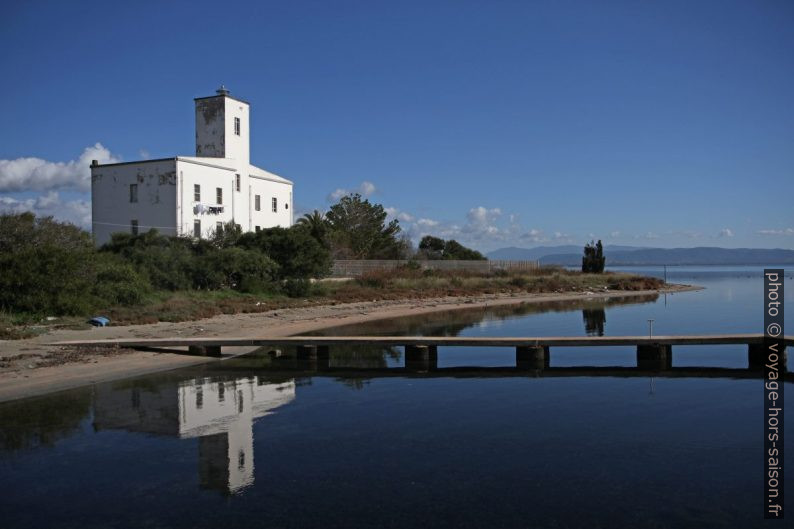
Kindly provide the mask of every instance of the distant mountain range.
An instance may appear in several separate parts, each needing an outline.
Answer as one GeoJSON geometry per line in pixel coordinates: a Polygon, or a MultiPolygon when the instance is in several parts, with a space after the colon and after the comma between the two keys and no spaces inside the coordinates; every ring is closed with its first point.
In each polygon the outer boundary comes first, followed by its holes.
{"type": "MultiPolygon", "coordinates": [[[[678,248],[666,249],[614,245],[603,247],[608,265],[759,265],[794,264],[794,250],[780,249],[759,249],[739,248],[733,249],[713,247],[678,248]]],[[[584,247],[577,245],[562,245],[560,246],[544,246],[532,248],[521,248],[513,247],[498,249],[487,254],[490,259],[514,260],[538,260],[543,264],[556,264],[568,266],[580,265],[584,247]]]]}

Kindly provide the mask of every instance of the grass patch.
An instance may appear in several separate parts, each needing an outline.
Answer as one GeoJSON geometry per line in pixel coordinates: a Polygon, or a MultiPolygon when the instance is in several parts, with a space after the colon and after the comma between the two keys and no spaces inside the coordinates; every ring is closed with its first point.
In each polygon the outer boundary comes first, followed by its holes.
{"type": "MultiPolygon", "coordinates": [[[[503,294],[548,293],[657,290],[665,283],[657,279],[621,273],[586,274],[557,267],[545,267],[530,271],[482,273],[463,271],[441,271],[406,268],[371,272],[351,281],[324,281],[291,285],[289,289],[294,298],[281,293],[248,294],[233,290],[192,290],[172,292],[158,291],[148,293],[139,305],[108,307],[93,314],[107,316],[113,325],[122,325],[193,321],[222,314],[257,313],[280,309],[355,302],[503,294]]],[[[37,318],[0,313],[0,339],[18,339],[33,336],[48,329],[86,326],[85,319],[75,318],[47,322],[37,318]]]]}

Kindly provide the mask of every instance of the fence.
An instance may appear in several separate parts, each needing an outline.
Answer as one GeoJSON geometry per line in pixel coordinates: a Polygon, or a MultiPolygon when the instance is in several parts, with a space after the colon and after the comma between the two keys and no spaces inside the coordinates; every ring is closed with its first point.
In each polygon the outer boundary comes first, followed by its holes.
{"type": "Polygon", "coordinates": [[[478,272],[490,272],[496,270],[535,270],[539,268],[539,261],[483,260],[479,261],[465,260],[417,260],[413,261],[405,260],[336,260],[333,265],[331,277],[356,277],[368,272],[376,270],[387,270],[407,265],[409,262],[416,263],[423,269],[446,270],[462,270],[478,272]]]}

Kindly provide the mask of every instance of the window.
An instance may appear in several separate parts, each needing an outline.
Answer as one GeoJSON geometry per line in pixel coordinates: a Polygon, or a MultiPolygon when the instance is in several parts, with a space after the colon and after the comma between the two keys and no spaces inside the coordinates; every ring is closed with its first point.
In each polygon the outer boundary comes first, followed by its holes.
{"type": "Polygon", "coordinates": [[[139,231],[139,229],[138,220],[131,220],[131,231],[132,235],[138,235],[139,231]]]}
{"type": "Polygon", "coordinates": [[[238,413],[242,413],[244,410],[244,405],[243,392],[242,390],[238,390],[238,399],[237,397],[238,405],[238,413]]]}
{"type": "Polygon", "coordinates": [[[274,197],[272,199],[272,210],[273,212],[277,212],[277,199],[278,198],[274,197]]]}
{"type": "Polygon", "coordinates": [[[194,219],[193,231],[193,235],[196,239],[201,237],[201,221],[197,219],[195,221],[194,219]]]}
{"type": "Polygon", "coordinates": [[[137,203],[138,201],[138,188],[137,184],[130,184],[129,189],[129,199],[130,203],[137,203]]]}
{"type": "Polygon", "coordinates": [[[289,204],[287,203],[285,203],[285,210],[288,210],[289,208],[289,204]]]}
{"type": "Polygon", "coordinates": [[[196,409],[201,410],[203,406],[203,388],[202,386],[198,386],[196,390],[196,409]]]}
{"type": "Polygon", "coordinates": [[[239,136],[240,134],[240,118],[236,117],[234,119],[234,134],[239,136]]]}
{"type": "Polygon", "coordinates": [[[236,174],[235,177],[235,183],[236,191],[239,192],[240,192],[241,188],[241,179],[240,174],[236,174]]]}
{"type": "Polygon", "coordinates": [[[255,225],[255,231],[258,232],[259,232],[261,228],[259,228],[261,227],[257,225],[256,227],[255,225]]]}
{"type": "Polygon", "coordinates": [[[201,189],[200,185],[196,184],[194,186],[194,201],[196,202],[200,202],[201,200],[201,189]]]}
{"type": "Polygon", "coordinates": [[[255,211],[260,211],[261,209],[261,199],[260,195],[255,195],[255,211]]]}
{"type": "Polygon", "coordinates": [[[223,231],[223,223],[221,222],[217,222],[216,225],[216,233],[221,234],[223,231]]]}
{"type": "Polygon", "coordinates": [[[223,202],[223,192],[222,188],[216,188],[216,203],[222,206],[223,202]]]}

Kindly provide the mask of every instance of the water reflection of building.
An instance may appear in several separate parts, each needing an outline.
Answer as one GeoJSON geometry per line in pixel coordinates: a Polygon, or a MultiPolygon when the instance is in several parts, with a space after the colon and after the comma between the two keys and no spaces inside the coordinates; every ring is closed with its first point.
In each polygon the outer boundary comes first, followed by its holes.
{"type": "Polygon", "coordinates": [[[295,384],[293,380],[278,384],[264,383],[253,377],[225,380],[199,378],[182,381],[176,386],[114,388],[110,385],[98,386],[95,398],[94,426],[98,430],[115,429],[188,438],[198,438],[198,472],[201,487],[234,493],[254,482],[253,421],[270,413],[275,409],[293,400],[295,396],[295,384]]]}

